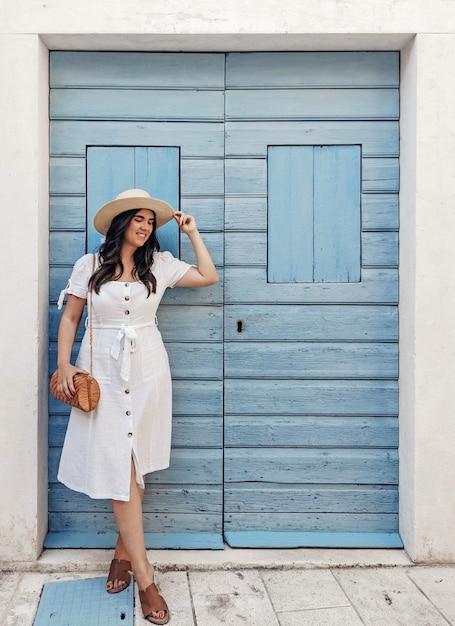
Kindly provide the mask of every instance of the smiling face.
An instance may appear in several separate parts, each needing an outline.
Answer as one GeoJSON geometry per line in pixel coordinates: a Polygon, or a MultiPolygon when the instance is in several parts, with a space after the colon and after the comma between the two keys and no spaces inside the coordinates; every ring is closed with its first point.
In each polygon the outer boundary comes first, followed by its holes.
{"type": "Polygon", "coordinates": [[[124,234],[124,243],[136,248],[143,246],[150,237],[155,227],[155,216],[154,212],[148,209],[139,209],[132,218],[124,234]]]}

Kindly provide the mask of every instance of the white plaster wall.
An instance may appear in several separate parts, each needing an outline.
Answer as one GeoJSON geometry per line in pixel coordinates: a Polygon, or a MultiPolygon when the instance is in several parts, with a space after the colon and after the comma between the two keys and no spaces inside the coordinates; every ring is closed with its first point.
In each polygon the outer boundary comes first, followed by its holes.
{"type": "Polygon", "coordinates": [[[1,204],[1,238],[0,255],[3,278],[1,325],[3,329],[2,349],[0,353],[0,456],[2,463],[0,474],[0,552],[4,558],[21,560],[34,559],[40,551],[47,522],[47,495],[46,485],[47,463],[47,391],[44,377],[47,370],[47,325],[46,312],[48,296],[48,197],[47,82],[47,51],[37,36],[0,35],[0,67],[1,153],[0,174],[1,204]]]}
{"type": "Polygon", "coordinates": [[[451,32],[455,23],[455,4],[450,0],[361,0],[288,0],[281,3],[274,0],[190,0],[111,0],[107,2],[103,0],[50,0],[15,0],[14,4],[3,2],[3,14],[0,19],[4,32],[18,33],[81,34],[147,34],[196,35],[291,34],[321,34],[426,33],[451,32]]]}
{"type": "Polygon", "coordinates": [[[406,549],[414,560],[455,561],[454,510],[455,447],[452,408],[455,338],[451,330],[455,301],[451,269],[455,257],[451,235],[454,231],[454,129],[455,93],[452,84],[455,62],[455,2],[445,0],[376,0],[365,5],[365,0],[289,0],[282,5],[266,0],[212,2],[173,0],[78,0],[20,0],[0,4],[0,75],[1,146],[2,238],[0,253],[7,289],[1,320],[6,331],[1,360],[0,452],[2,460],[0,499],[9,505],[0,507],[0,559],[7,561],[33,560],[39,551],[46,528],[47,452],[46,448],[47,394],[47,260],[48,230],[47,51],[43,42],[51,49],[134,50],[295,50],[402,49],[401,280],[400,413],[400,525],[406,549]]]}
{"type": "Polygon", "coordinates": [[[455,561],[455,459],[455,334],[452,327],[455,314],[455,283],[453,278],[455,218],[455,122],[455,86],[451,78],[455,69],[455,35],[419,35],[406,53],[404,77],[405,81],[402,124],[403,150],[402,158],[408,174],[402,187],[401,286],[401,409],[401,444],[403,450],[401,480],[403,535],[415,560],[455,561]]]}

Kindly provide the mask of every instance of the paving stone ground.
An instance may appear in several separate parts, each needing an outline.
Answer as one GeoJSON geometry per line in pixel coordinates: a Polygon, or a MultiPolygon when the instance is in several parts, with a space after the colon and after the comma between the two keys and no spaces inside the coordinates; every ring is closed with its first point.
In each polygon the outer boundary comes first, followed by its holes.
{"type": "MultiPolygon", "coordinates": [[[[355,626],[359,625],[390,626],[444,626],[455,623],[455,566],[413,566],[407,567],[340,567],[292,569],[240,568],[157,572],[158,584],[170,607],[172,626],[233,626],[238,624],[248,626],[355,626]]],[[[104,570],[79,572],[28,572],[6,571],[0,573],[0,625],[5,626],[32,626],[43,586],[47,582],[107,576],[104,570]]],[[[144,625],[137,594],[136,588],[135,625],[144,625]]]]}

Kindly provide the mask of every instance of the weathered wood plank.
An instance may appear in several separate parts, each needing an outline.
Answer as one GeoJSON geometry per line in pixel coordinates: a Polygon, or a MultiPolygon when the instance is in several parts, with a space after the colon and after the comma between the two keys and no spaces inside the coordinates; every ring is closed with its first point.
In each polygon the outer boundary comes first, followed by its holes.
{"type": "Polygon", "coordinates": [[[233,483],[260,482],[294,484],[318,484],[322,483],[339,484],[398,484],[398,450],[366,449],[326,449],[288,448],[285,454],[282,448],[228,448],[225,452],[225,483],[233,483]]]}
{"type": "Polygon", "coordinates": [[[225,280],[225,299],[228,304],[280,303],[284,304],[291,303],[301,304],[336,303],[395,304],[398,300],[398,271],[394,269],[362,269],[361,283],[326,284],[322,283],[307,283],[279,284],[267,283],[266,268],[260,267],[226,267],[224,272],[225,280]]]}
{"type": "MultiPolygon", "coordinates": [[[[185,487],[160,487],[154,488],[148,487],[145,492],[143,503],[143,510],[149,513],[193,513],[197,512],[216,513],[222,513],[222,491],[221,486],[215,487],[201,487],[196,485],[185,487]]],[[[52,486],[49,495],[49,511],[55,512],[72,511],[77,513],[88,512],[110,512],[112,509],[110,500],[93,499],[83,494],[70,491],[63,485],[57,483],[52,486]]]]}
{"type": "Polygon", "coordinates": [[[175,380],[173,386],[173,415],[187,416],[188,415],[218,415],[222,413],[222,381],[201,381],[194,379],[189,380],[175,380]]]}
{"type": "Polygon", "coordinates": [[[273,88],[280,87],[312,87],[316,86],[337,87],[369,86],[374,87],[399,87],[399,52],[361,52],[289,52],[229,53],[226,57],[226,84],[228,88],[261,87],[273,88]]]}
{"type": "Polygon", "coordinates": [[[225,305],[225,336],[228,341],[252,341],[256,340],[299,341],[317,340],[324,341],[396,341],[398,337],[398,311],[395,306],[355,305],[287,305],[274,303],[269,305],[225,305]],[[242,333],[237,332],[237,322],[240,318],[244,323],[242,333]]]}
{"type": "Polygon", "coordinates": [[[396,158],[364,158],[362,161],[362,192],[399,192],[399,160],[396,158]]]}
{"type": "Polygon", "coordinates": [[[399,132],[398,122],[382,121],[367,122],[357,121],[353,122],[343,121],[306,121],[280,122],[280,123],[264,121],[234,122],[226,122],[226,157],[254,157],[265,158],[267,154],[267,148],[271,146],[296,145],[304,146],[309,145],[320,145],[353,144],[361,146],[363,157],[396,157],[399,153],[399,132]]]}
{"type": "Polygon", "coordinates": [[[249,378],[285,378],[289,379],[318,378],[358,379],[387,378],[396,379],[398,375],[398,345],[389,343],[365,344],[304,343],[296,342],[287,343],[261,342],[240,342],[226,343],[224,364],[226,377],[249,378]]]}
{"type": "MultiPolygon", "coordinates": [[[[74,263],[77,259],[86,254],[86,233],[83,229],[82,231],[55,231],[50,233],[49,240],[49,260],[52,265],[61,264],[74,263]]],[[[65,283],[62,288],[66,286],[65,283]]]]}
{"type": "Polygon", "coordinates": [[[50,197],[50,230],[84,230],[86,227],[86,201],[85,196],[65,197],[50,197]]]}
{"type": "MultiPolygon", "coordinates": [[[[204,233],[204,241],[211,255],[214,262],[217,267],[222,267],[224,262],[224,240],[223,233],[204,233]]],[[[188,237],[184,236],[181,239],[181,257],[185,259],[189,263],[196,265],[196,257],[191,243],[188,237]]]]}
{"type": "MultiPolygon", "coordinates": [[[[223,446],[223,423],[221,415],[199,417],[201,416],[177,416],[173,418],[172,433],[172,448],[204,448],[208,447],[219,448],[223,446]]],[[[61,404],[62,409],[60,414],[50,416],[49,423],[49,446],[56,447],[62,446],[67,426],[70,409],[65,405],[61,404]]]]}
{"type": "MultiPolygon", "coordinates": [[[[172,533],[193,532],[222,532],[222,518],[220,514],[200,513],[163,513],[159,514],[149,513],[143,513],[144,531],[148,533],[155,532],[172,533]]],[[[90,529],[91,532],[116,532],[116,523],[112,513],[104,513],[50,512],[48,518],[49,532],[76,532],[83,528],[90,529]]]]}
{"type": "Polygon", "coordinates": [[[361,145],[363,157],[397,157],[399,153],[399,126],[397,121],[320,121],[256,121],[252,120],[247,122],[226,122],[226,157],[266,157],[268,147],[276,145],[342,145],[351,144],[361,145]]]}
{"type": "MultiPolygon", "coordinates": [[[[147,484],[188,485],[218,485],[222,484],[222,449],[201,448],[197,449],[172,449],[171,456],[170,468],[147,475],[147,484]]],[[[60,448],[49,448],[49,483],[57,483],[57,473],[61,450],[60,448]]]]}
{"type": "MultiPolygon", "coordinates": [[[[164,533],[155,532],[151,533],[144,533],[146,549],[224,549],[223,536],[219,533],[202,532],[176,533],[164,533]]],[[[68,548],[85,549],[89,548],[104,549],[113,549],[117,541],[117,532],[86,532],[74,531],[72,532],[49,532],[46,537],[44,547],[49,549],[68,548]]]]}
{"type": "Polygon", "coordinates": [[[244,447],[289,447],[290,443],[296,447],[323,447],[344,448],[348,447],[371,448],[398,448],[398,419],[394,417],[317,416],[287,415],[280,413],[275,415],[230,415],[226,417],[224,427],[225,446],[229,448],[244,447]]]}
{"type": "Polygon", "coordinates": [[[226,532],[238,530],[244,531],[259,530],[279,531],[284,532],[291,531],[314,532],[367,532],[371,533],[378,532],[398,532],[398,515],[392,513],[378,514],[370,513],[354,513],[350,514],[332,513],[284,513],[274,512],[272,516],[270,513],[226,513],[224,519],[224,527],[226,532]]]}
{"type": "Polygon", "coordinates": [[[291,486],[259,483],[241,484],[230,484],[224,491],[224,505],[226,513],[330,513],[398,513],[398,491],[397,487],[370,485],[372,486],[360,485],[301,485],[291,486]]]}
{"type": "Polygon", "coordinates": [[[198,228],[201,233],[206,233],[212,231],[223,231],[224,225],[224,198],[201,198],[195,197],[187,198],[183,196],[181,199],[181,210],[194,216],[198,225],[198,228]]]}
{"type": "Polygon", "coordinates": [[[252,531],[230,531],[224,533],[224,537],[229,546],[236,547],[261,548],[299,548],[303,547],[352,548],[404,548],[397,528],[395,532],[359,532],[355,531],[347,532],[302,532],[301,530],[293,532],[269,531],[256,530],[252,531]]]}
{"type": "Polygon", "coordinates": [[[226,195],[225,204],[225,236],[230,231],[266,231],[267,227],[267,197],[252,197],[232,196],[226,195]]]}
{"type": "Polygon", "coordinates": [[[321,414],[336,415],[375,415],[394,416],[398,414],[398,385],[396,381],[380,380],[376,381],[316,380],[256,380],[254,386],[249,379],[227,379],[225,383],[225,410],[226,414],[302,414],[317,415],[321,414]]]}
{"type": "Polygon", "coordinates": [[[369,230],[373,231],[378,230],[398,230],[399,226],[399,213],[398,194],[394,193],[388,194],[362,194],[362,229],[365,231],[369,230]]]}
{"type": "Polygon", "coordinates": [[[188,416],[173,416],[172,443],[173,449],[182,448],[205,448],[210,447],[219,448],[223,447],[223,415],[201,417],[190,415],[188,416]]]}
{"type": "Polygon", "coordinates": [[[210,122],[140,121],[142,122],[116,120],[112,121],[96,120],[89,121],[75,120],[53,120],[50,125],[50,156],[76,156],[85,157],[86,145],[117,146],[125,145],[144,146],[165,146],[171,144],[180,147],[181,157],[224,157],[224,123],[210,122]]]}
{"type": "Polygon", "coordinates": [[[141,90],[139,98],[137,90],[123,89],[74,89],[68,88],[62,89],[52,88],[50,98],[50,113],[51,119],[102,120],[159,120],[168,119],[172,121],[224,121],[224,91],[186,90],[177,94],[172,90],[146,89],[141,90]]]}
{"type": "Polygon", "coordinates": [[[226,109],[226,120],[302,120],[306,119],[323,120],[339,119],[348,120],[395,120],[399,118],[399,89],[345,89],[341,88],[333,89],[283,89],[275,89],[271,98],[271,91],[266,89],[245,89],[227,90],[225,95],[226,109]]]}
{"type": "Polygon", "coordinates": [[[362,236],[362,266],[389,267],[398,267],[399,257],[399,236],[397,232],[365,232],[362,236]]]}
{"type": "Polygon", "coordinates": [[[66,196],[79,195],[85,195],[86,187],[86,168],[85,157],[51,157],[49,165],[50,173],[50,195],[62,194],[66,196]]]}
{"type": "Polygon", "coordinates": [[[211,341],[206,343],[174,342],[171,337],[171,342],[165,343],[169,358],[172,377],[174,380],[188,378],[188,377],[201,379],[204,378],[221,380],[223,377],[223,346],[222,342],[216,342],[211,341]]]}
{"type": "Polygon", "coordinates": [[[191,196],[206,196],[217,195],[222,196],[224,193],[224,163],[222,159],[181,159],[181,194],[191,196]]]}
{"type": "Polygon", "coordinates": [[[184,53],[130,52],[89,52],[53,51],[50,55],[50,65],[51,87],[113,87],[122,88],[129,87],[142,88],[146,87],[177,88],[224,88],[225,54],[211,53],[184,53]]]}

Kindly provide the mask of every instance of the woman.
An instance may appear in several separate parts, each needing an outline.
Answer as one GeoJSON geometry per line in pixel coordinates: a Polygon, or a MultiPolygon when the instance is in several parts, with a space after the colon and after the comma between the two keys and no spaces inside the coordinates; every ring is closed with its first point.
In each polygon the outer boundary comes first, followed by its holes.
{"type": "Polygon", "coordinates": [[[216,269],[199,233],[193,217],[173,210],[166,202],[152,198],[144,190],[127,190],[99,210],[94,219],[94,227],[106,237],[97,255],[85,255],[76,262],[70,280],[58,301],[61,308],[64,295],[69,294],[58,331],[58,389],[69,398],[75,393],[73,378],[75,373],[90,369],[90,332],[85,333],[75,367],[70,362],[71,351],[86,301],[92,320],[93,375],[102,389],[97,409],[89,414],[72,408],[57,478],[71,489],[85,493],[93,498],[110,498],[119,533],[106,587],[108,593],[119,593],[129,585],[131,570],[138,584],[144,617],[153,624],[165,624],[169,619],[168,607],[154,585],[154,568],[147,560],[143,529],[142,508],[146,474],[169,466],[171,426],[171,386],[168,359],[156,322],[156,312],[166,287],[205,287],[218,282],[216,269]],[[173,219],[190,239],[196,256],[196,267],[176,259],[168,252],[160,253],[155,229],[173,219]]]}

